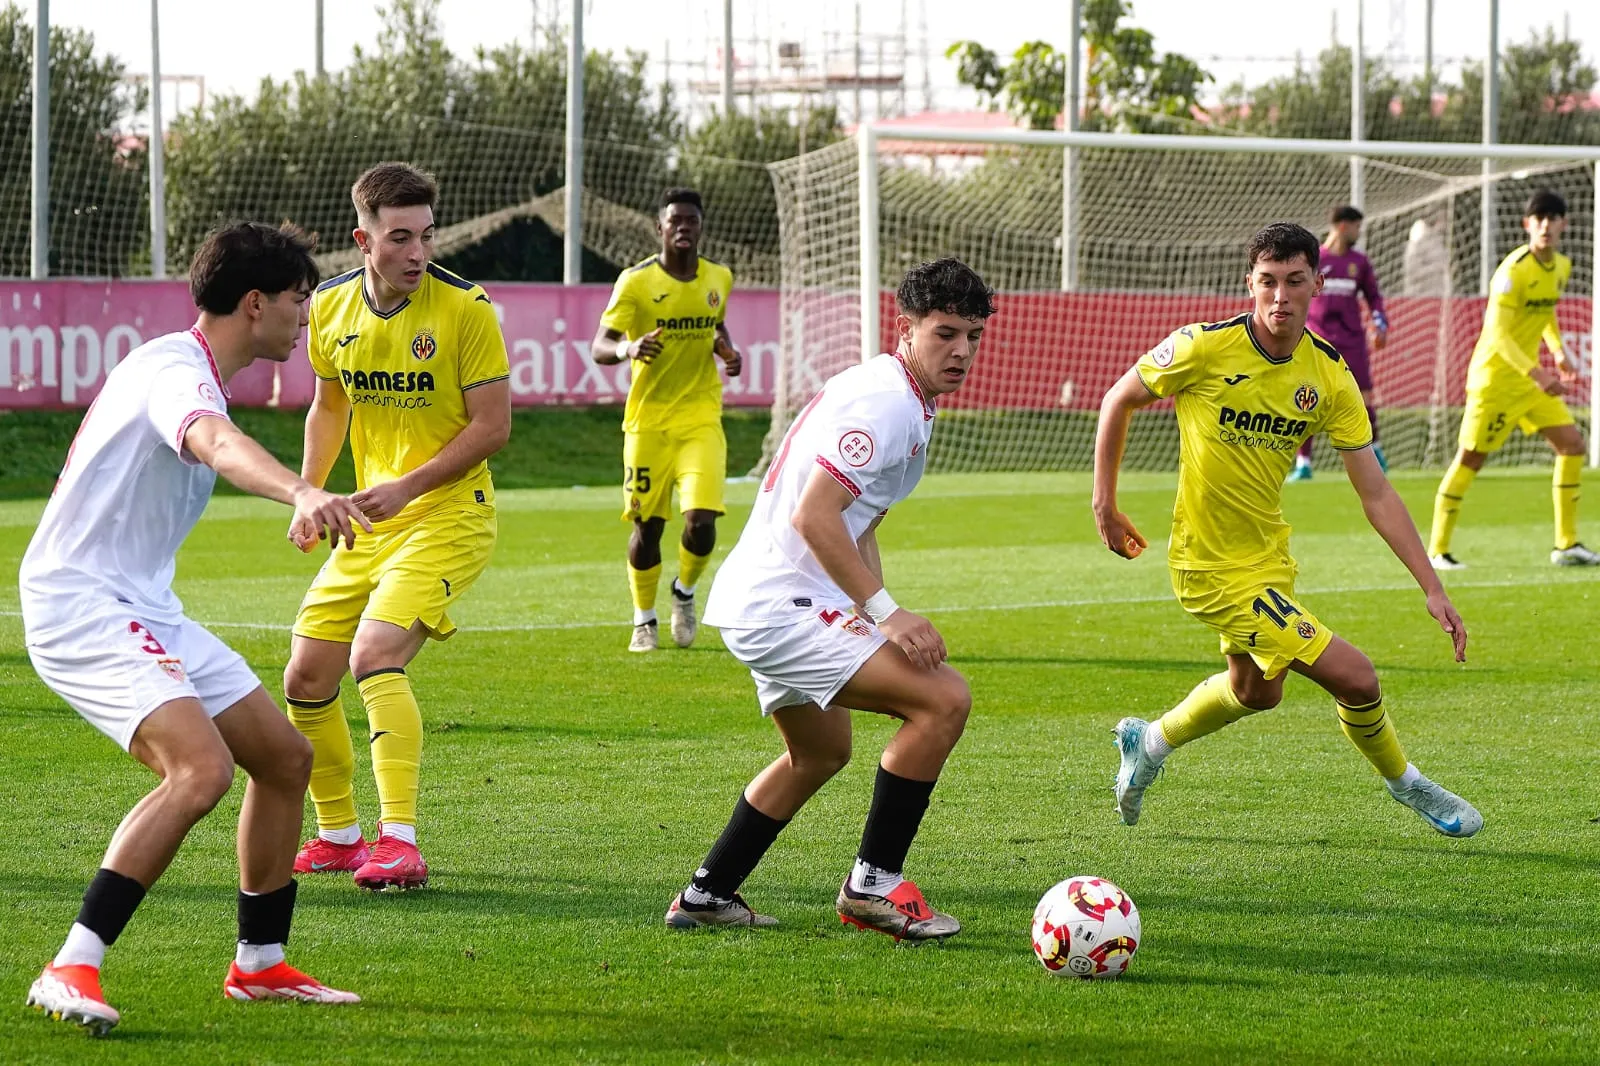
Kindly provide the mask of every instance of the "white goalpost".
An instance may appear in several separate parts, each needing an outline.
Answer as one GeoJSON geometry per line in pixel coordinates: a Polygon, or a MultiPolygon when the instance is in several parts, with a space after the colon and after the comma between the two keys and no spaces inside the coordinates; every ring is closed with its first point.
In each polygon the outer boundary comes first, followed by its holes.
{"type": "MultiPolygon", "coordinates": [[[[1372,260],[1389,307],[1390,344],[1372,355],[1380,432],[1393,465],[1440,467],[1454,451],[1466,365],[1484,313],[1478,259],[1484,218],[1496,260],[1522,242],[1521,208],[1531,190],[1548,185],[1567,198],[1570,219],[1562,250],[1574,260],[1573,276],[1558,311],[1567,350],[1581,366],[1579,390],[1567,398],[1579,420],[1600,426],[1600,300],[1593,299],[1600,255],[1595,233],[1595,195],[1600,183],[1600,147],[1306,140],[865,125],[848,141],[771,166],[778,194],[783,341],[772,441],[829,375],[888,347],[894,285],[909,265],[945,254],[961,256],[1001,293],[973,380],[946,403],[947,418],[929,460],[942,470],[1081,469],[1090,465],[1094,414],[1105,388],[1160,337],[1184,322],[1220,319],[1245,309],[1243,244],[1264,223],[1287,218],[1323,234],[1330,208],[1350,201],[1350,159],[1363,158],[1363,248],[1372,260]]],[[[1157,470],[1177,465],[1176,428],[1162,404],[1137,418],[1127,454],[1130,464],[1157,470]]],[[[1546,461],[1547,448],[1519,437],[1496,461],[1546,461]]],[[[1590,465],[1600,465],[1600,435],[1590,433],[1590,465]]]]}

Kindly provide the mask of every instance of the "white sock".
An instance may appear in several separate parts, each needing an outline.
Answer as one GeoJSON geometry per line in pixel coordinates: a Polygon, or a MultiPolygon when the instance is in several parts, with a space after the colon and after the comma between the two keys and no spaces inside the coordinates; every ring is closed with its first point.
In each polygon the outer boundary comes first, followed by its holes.
{"type": "Polygon", "coordinates": [[[635,608],[633,615],[633,624],[636,626],[657,621],[657,615],[654,608],[643,609],[635,608]]]}
{"type": "Polygon", "coordinates": [[[54,966],[87,965],[97,969],[102,965],[107,946],[96,933],[80,923],[74,922],[62,947],[52,962],[54,966]]]}
{"type": "Polygon", "coordinates": [[[1143,735],[1142,746],[1144,754],[1159,765],[1174,750],[1166,738],[1159,721],[1150,724],[1143,735]]]}
{"type": "Polygon", "coordinates": [[[349,846],[360,842],[362,838],[360,826],[356,823],[340,829],[322,829],[317,833],[320,838],[331,843],[349,846]]]}
{"type": "Polygon", "coordinates": [[[382,829],[382,836],[395,838],[411,845],[416,846],[416,826],[399,823],[384,823],[382,829]]]}
{"type": "Polygon", "coordinates": [[[718,903],[727,902],[718,898],[707,892],[696,887],[692,883],[682,891],[682,900],[691,906],[702,907],[718,903]]]}
{"type": "Polygon", "coordinates": [[[904,879],[901,873],[893,873],[867,863],[859,858],[855,861],[849,880],[851,891],[880,896],[885,896],[897,889],[904,879]]]}
{"type": "Polygon", "coordinates": [[[256,973],[270,968],[285,961],[284,946],[280,943],[260,945],[238,942],[236,952],[236,963],[239,969],[247,973],[256,973]]]}
{"type": "Polygon", "coordinates": [[[682,585],[680,579],[675,577],[672,584],[672,588],[680,597],[687,598],[692,598],[694,595],[694,588],[690,587],[687,588],[682,585]]]}
{"type": "Polygon", "coordinates": [[[1408,762],[1404,773],[1398,778],[1385,778],[1386,783],[1391,790],[1398,790],[1410,786],[1422,777],[1420,771],[1412,764],[1408,762]]]}
{"type": "Polygon", "coordinates": [[[1295,462],[1296,467],[1308,468],[1312,465],[1310,459],[1304,456],[1297,455],[1295,462]]]}

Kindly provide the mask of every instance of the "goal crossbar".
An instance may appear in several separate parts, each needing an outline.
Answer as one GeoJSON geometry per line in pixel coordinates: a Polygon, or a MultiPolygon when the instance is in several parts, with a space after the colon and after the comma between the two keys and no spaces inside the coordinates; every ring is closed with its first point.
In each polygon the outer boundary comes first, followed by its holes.
{"type": "MultiPolygon", "coordinates": [[[[1583,163],[1593,164],[1596,188],[1600,190],[1600,146],[1535,145],[1243,137],[1010,129],[979,129],[875,124],[864,124],[856,131],[858,154],[860,323],[862,361],[877,355],[880,333],[880,225],[881,195],[878,154],[880,142],[1060,148],[1069,153],[1077,149],[1109,149],[1234,154],[1251,153],[1304,156],[1583,163]]],[[[1600,467],[1600,372],[1600,329],[1600,291],[1591,298],[1589,466],[1600,467]]],[[[1600,289],[1600,241],[1593,241],[1592,276],[1600,289]]]]}

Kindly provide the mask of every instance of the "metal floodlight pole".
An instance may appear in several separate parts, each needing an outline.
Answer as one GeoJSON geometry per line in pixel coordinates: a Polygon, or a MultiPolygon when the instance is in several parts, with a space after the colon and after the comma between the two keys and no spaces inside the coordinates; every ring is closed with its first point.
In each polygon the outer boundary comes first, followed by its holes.
{"type": "Polygon", "coordinates": [[[723,112],[726,119],[734,114],[734,25],[733,0],[724,0],[723,21],[722,92],[723,112]]]}
{"type": "MultiPolygon", "coordinates": [[[[1357,142],[1364,140],[1364,5],[1361,0],[1356,0],[1356,12],[1354,42],[1352,50],[1351,129],[1350,141],[1357,142]]],[[[1350,157],[1350,203],[1358,208],[1364,205],[1364,159],[1357,154],[1350,157]]]]}
{"type": "Polygon", "coordinates": [[[162,116],[162,88],[160,63],[159,0],[150,0],[151,30],[150,123],[148,159],[149,163],[151,271],[155,279],[167,278],[166,217],[164,169],[164,128],[162,116]]]}
{"type": "Polygon", "coordinates": [[[877,131],[873,125],[862,123],[857,126],[858,147],[859,213],[859,291],[861,328],[860,353],[863,362],[879,354],[880,322],[879,173],[877,157],[877,131]]]}
{"type": "MultiPolygon", "coordinates": [[[[1498,47],[1499,0],[1489,0],[1488,9],[1487,44],[1483,81],[1482,142],[1487,146],[1498,142],[1499,96],[1498,47]]],[[[1487,295],[1496,264],[1495,215],[1496,190],[1492,180],[1495,170],[1494,160],[1486,155],[1482,162],[1483,181],[1480,199],[1480,239],[1479,243],[1480,265],[1479,294],[1487,295]]]]}
{"type": "Polygon", "coordinates": [[[566,285],[576,285],[581,281],[582,225],[581,203],[583,164],[584,53],[582,34],[583,0],[572,0],[571,7],[572,24],[568,42],[567,109],[565,148],[564,262],[563,279],[566,285]]]}
{"type": "Polygon", "coordinates": [[[49,113],[50,97],[49,74],[49,0],[37,0],[32,79],[32,177],[31,200],[31,263],[30,276],[35,280],[49,277],[49,113]]]}
{"type": "MultiPolygon", "coordinates": [[[[1596,232],[1597,224],[1592,212],[1591,217],[1591,311],[1587,370],[1590,380],[1590,416],[1588,429],[1589,463],[1590,468],[1600,467],[1600,232],[1596,232]]],[[[1600,192],[1600,160],[1594,164],[1595,189],[1600,192]]]]}
{"type": "Polygon", "coordinates": [[[314,11],[315,69],[315,74],[319,79],[325,75],[324,54],[324,38],[325,34],[324,17],[324,0],[315,0],[314,11]]]}
{"type": "MultiPolygon", "coordinates": [[[[1063,150],[1063,190],[1061,246],[1061,290],[1072,291],[1077,287],[1078,234],[1077,203],[1078,174],[1076,149],[1068,144],[1063,150]]],[[[1080,47],[1081,35],[1081,0],[1070,0],[1068,7],[1069,31],[1065,50],[1063,114],[1063,130],[1076,132],[1079,128],[1080,47]]]]}

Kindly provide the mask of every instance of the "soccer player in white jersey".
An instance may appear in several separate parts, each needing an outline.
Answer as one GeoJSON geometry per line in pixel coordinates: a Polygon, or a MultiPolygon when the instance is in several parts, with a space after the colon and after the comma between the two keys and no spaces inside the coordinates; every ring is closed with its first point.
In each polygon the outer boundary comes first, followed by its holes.
{"type": "Polygon", "coordinates": [[[194,256],[189,283],[200,316],[193,329],[162,336],[134,350],[112,371],[79,428],[58,482],[21,565],[19,584],[27,650],[43,682],[93,725],[153,771],[162,781],[120,823],[60,952],[31,986],[28,1004],[102,1034],[120,1020],[101,992],[99,970],[105,954],[193,826],[220,801],[232,785],[235,763],[249,775],[239,822],[238,946],[223,992],[235,1000],[282,998],[328,1003],[356,1003],[358,996],[327,987],[284,962],[297,887],[291,876],[312,760],[310,745],[279,710],[244,659],[187,616],[171,587],[177,550],[207,505],[217,473],[247,492],[294,506],[293,528],[303,536],[343,538],[347,544],[370,525],[351,500],[322,491],[293,474],[230,422],[227,381],[257,358],[286,362],[306,324],[307,302],[318,278],[308,242],[295,229],[240,222],[211,234],[194,256]]]}
{"type": "Polygon", "coordinates": [[[851,756],[850,708],[886,714],[903,722],[883,754],[857,859],[836,900],[842,921],[907,940],[939,939],[960,932],[958,921],[929,907],[918,887],[901,873],[943,764],[963,732],[972,699],[964,678],[946,663],[945,642],[928,620],[899,607],[886,590],[875,530],[891,507],[909,496],[923,473],[938,397],[959,389],[972,368],[994,295],[974,271],[949,257],[911,269],[898,289],[897,348],[831,378],[794,421],[766,475],[744,532],[713,582],[705,616],[735,657],[750,668],[762,712],[773,719],[787,748],[745,788],[726,827],[688,886],[673,901],[664,919],[673,929],[717,925],[771,926],[776,919],[753,912],[737,892],[781,831],[805,803],[851,756]]]}

